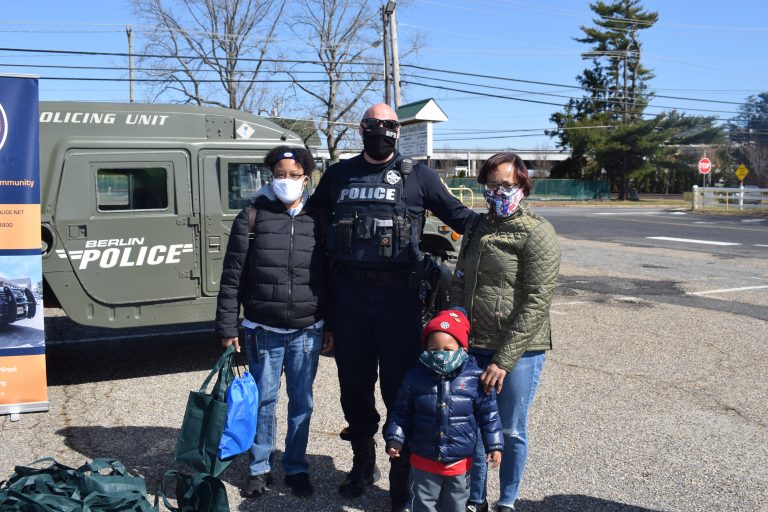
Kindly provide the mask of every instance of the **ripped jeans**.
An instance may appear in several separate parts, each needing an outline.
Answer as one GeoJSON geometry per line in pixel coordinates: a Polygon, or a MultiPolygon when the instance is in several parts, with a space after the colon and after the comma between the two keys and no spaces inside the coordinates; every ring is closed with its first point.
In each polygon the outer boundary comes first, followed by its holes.
{"type": "MultiPolygon", "coordinates": [[[[513,370],[507,374],[504,380],[501,393],[497,397],[499,413],[504,435],[504,451],[500,468],[500,498],[497,505],[513,507],[518,495],[528,453],[528,412],[536,391],[545,358],[545,352],[537,351],[524,353],[513,370]]],[[[470,501],[480,503],[486,500],[487,494],[486,488],[487,468],[482,437],[478,431],[476,448],[470,475],[470,501]]],[[[479,366],[483,369],[491,362],[493,355],[469,351],[477,360],[479,366]]]]}

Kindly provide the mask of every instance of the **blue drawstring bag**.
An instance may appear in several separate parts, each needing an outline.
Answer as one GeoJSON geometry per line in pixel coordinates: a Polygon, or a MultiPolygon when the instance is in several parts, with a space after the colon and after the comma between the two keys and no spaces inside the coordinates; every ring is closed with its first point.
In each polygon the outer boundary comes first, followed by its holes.
{"type": "Polygon", "coordinates": [[[217,454],[220,459],[230,458],[246,451],[253,445],[256,433],[258,408],[259,404],[259,393],[254,377],[247,370],[241,376],[235,377],[226,390],[226,399],[228,406],[226,423],[217,454]]]}

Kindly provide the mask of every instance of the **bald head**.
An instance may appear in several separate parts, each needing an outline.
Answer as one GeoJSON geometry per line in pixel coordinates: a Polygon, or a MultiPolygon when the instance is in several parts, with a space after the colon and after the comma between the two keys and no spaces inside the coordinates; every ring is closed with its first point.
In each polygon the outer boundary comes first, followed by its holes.
{"type": "Polygon", "coordinates": [[[398,117],[395,111],[388,105],[384,103],[380,103],[374,105],[367,109],[363,116],[363,119],[368,118],[374,118],[382,120],[398,120],[398,117]]]}

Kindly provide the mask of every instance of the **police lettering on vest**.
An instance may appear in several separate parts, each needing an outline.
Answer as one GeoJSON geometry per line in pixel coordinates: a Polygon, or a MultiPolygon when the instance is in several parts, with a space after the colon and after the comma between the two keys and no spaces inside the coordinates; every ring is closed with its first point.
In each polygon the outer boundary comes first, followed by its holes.
{"type": "Polygon", "coordinates": [[[341,190],[339,195],[338,202],[359,201],[365,202],[372,201],[382,201],[392,203],[397,201],[396,196],[398,191],[397,187],[373,186],[349,185],[341,190]]]}

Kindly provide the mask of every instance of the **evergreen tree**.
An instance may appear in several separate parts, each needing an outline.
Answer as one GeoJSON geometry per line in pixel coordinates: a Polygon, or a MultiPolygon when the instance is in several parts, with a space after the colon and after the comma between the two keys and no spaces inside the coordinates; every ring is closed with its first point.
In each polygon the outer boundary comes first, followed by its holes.
{"type": "Polygon", "coordinates": [[[669,192],[670,188],[687,187],[692,170],[690,158],[681,156],[678,150],[679,145],[709,143],[722,138],[722,131],[714,125],[714,118],[687,116],[673,111],[649,117],[645,110],[652,96],[647,83],[655,75],[641,63],[642,46],[639,39],[640,32],[652,27],[658,19],[658,13],[644,10],[639,0],[615,0],[611,2],[595,1],[589,5],[594,14],[593,25],[579,27],[584,35],[574,40],[591,46],[581,57],[592,65],[576,78],[584,91],[582,98],[570,100],[563,110],[552,115],[551,120],[558,128],[547,133],[559,139],[558,146],[571,149],[572,157],[553,168],[553,176],[598,179],[605,176],[619,192],[619,199],[626,199],[629,178],[648,191],[669,192]]]}

